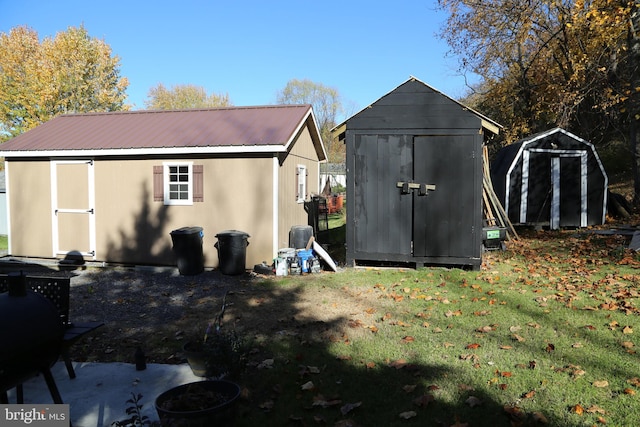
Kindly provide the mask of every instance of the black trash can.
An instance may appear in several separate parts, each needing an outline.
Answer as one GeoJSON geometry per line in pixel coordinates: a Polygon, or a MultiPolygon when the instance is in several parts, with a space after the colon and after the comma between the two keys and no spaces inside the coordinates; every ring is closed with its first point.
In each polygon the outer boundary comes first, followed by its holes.
{"type": "Polygon", "coordinates": [[[203,227],[184,227],[172,231],[171,234],[173,245],[173,250],[177,258],[177,264],[180,274],[185,275],[196,275],[202,273],[204,269],[203,242],[203,227]]]}
{"type": "Polygon", "coordinates": [[[249,234],[242,231],[232,230],[228,230],[218,233],[215,237],[219,239],[214,245],[218,251],[219,264],[219,268],[222,273],[228,275],[237,275],[246,271],[246,248],[249,244],[248,240],[249,234]]]}

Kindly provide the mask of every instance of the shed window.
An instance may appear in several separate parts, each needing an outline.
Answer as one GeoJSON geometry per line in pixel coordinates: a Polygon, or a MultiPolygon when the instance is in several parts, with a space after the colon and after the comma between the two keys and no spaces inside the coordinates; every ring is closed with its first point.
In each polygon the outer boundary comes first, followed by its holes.
{"type": "Polygon", "coordinates": [[[165,163],[161,166],[154,166],[154,201],[163,201],[165,205],[190,205],[194,202],[203,202],[203,165],[194,165],[190,162],[177,162],[175,163],[165,163]]]}
{"type": "Polygon", "coordinates": [[[296,196],[297,202],[301,203],[305,201],[307,193],[307,169],[305,165],[298,165],[296,169],[296,196]]]}

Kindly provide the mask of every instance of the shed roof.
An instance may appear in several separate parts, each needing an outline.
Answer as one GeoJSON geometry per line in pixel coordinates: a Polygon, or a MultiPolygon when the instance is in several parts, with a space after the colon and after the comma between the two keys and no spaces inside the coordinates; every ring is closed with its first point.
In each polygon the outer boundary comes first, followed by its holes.
{"type": "Polygon", "coordinates": [[[285,152],[305,123],[309,128],[322,161],[327,158],[312,110],[311,105],[276,105],[267,106],[155,111],[149,110],[61,115],[0,145],[0,155],[7,157],[35,157],[59,155],[128,155],[145,154],[248,153],[285,152]]]}
{"type": "Polygon", "coordinates": [[[407,80],[375,101],[373,103],[362,109],[336,126],[331,130],[332,134],[341,138],[341,135],[346,131],[346,123],[353,117],[359,114],[390,94],[409,82],[414,81],[420,83],[433,91],[454,102],[464,109],[469,111],[474,114],[480,119],[482,127],[493,134],[497,135],[503,126],[493,120],[452,98],[417,78],[411,75],[407,80]]]}

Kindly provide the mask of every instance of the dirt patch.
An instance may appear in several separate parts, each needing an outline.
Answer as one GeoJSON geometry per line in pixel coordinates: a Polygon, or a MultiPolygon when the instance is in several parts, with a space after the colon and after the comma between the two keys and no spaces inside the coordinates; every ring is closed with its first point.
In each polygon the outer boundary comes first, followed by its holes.
{"type": "MultiPolygon", "coordinates": [[[[75,346],[71,353],[72,360],[109,362],[114,361],[133,362],[136,348],[141,347],[151,363],[185,363],[181,350],[185,340],[203,336],[207,326],[220,310],[225,294],[227,304],[223,324],[225,328],[234,329],[245,336],[258,340],[269,340],[280,335],[299,335],[306,340],[323,340],[339,339],[349,328],[350,322],[367,322],[367,295],[353,295],[347,290],[314,285],[277,285],[261,276],[247,273],[239,276],[226,276],[216,271],[208,271],[196,276],[181,276],[171,269],[163,271],[124,269],[90,269],[75,273],[71,280],[71,302],[70,319],[77,322],[93,320],[103,321],[105,325],[75,346]]],[[[321,281],[322,275],[335,273],[321,273],[308,276],[310,281],[321,281]]]]}

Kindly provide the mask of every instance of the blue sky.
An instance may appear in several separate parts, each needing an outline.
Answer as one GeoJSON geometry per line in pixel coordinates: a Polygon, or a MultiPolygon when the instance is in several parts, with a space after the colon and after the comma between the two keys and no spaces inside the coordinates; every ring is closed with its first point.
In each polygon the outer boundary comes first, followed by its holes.
{"type": "Polygon", "coordinates": [[[105,40],[121,60],[121,74],[129,79],[128,102],[135,109],[143,109],[148,89],[160,82],[167,86],[178,84],[192,84],[205,87],[209,92],[228,93],[234,105],[263,105],[275,103],[276,94],[291,79],[308,79],[337,89],[350,113],[355,113],[405,81],[412,75],[455,99],[465,94],[465,80],[457,71],[457,60],[447,56],[448,46],[437,36],[447,15],[435,10],[436,0],[363,1],[359,0],[271,0],[147,1],[0,0],[0,32],[7,32],[13,27],[24,24],[37,31],[40,37],[53,36],[71,26],[83,25],[91,36],[105,40]]]}

